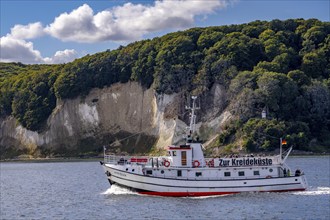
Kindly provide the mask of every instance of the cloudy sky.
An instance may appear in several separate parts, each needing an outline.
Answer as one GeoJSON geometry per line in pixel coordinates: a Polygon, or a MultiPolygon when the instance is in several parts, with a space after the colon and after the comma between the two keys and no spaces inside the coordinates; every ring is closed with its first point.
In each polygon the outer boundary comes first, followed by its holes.
{"type": "Polygon", "coordinates": [[[330,0],[179,0],[162,0],[156,1],[146,0],[142,1],[104,0],[85,1],[81,0],[0,0],[1,11],[0,15],[1,47],[0,62],[20,62],[28,64],[39,63],[66,63],[80,57],[109,49],[115,49],[119,46],[143,39],[150,39],[157,36],[161,36],[169,32],[187,29],[193,27],[200,27],[247,23],[256,20],[264,20],[296,18],[316,18],[322,21],[330,21],[330,0]]]}

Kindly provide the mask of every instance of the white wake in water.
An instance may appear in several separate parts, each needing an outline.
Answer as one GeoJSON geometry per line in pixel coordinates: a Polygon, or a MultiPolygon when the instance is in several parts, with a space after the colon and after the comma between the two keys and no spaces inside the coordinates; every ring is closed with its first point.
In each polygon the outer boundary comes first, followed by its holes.
{"type": "Polygon", "coordinates": [[[117,185],[111,185],[111,187],[104,192],[100,194],[107,195],[136,195],[137,193],[128,189],[128,188],[121,187],[117,185]]]}
{"type": "Polygon", "coordinates": [[[330,195],[330,187],[319,187],[315,188],[312,188],[308,189],[305,191],[298,192],[294,192],[293,194],[298,195],[330,195]]]}

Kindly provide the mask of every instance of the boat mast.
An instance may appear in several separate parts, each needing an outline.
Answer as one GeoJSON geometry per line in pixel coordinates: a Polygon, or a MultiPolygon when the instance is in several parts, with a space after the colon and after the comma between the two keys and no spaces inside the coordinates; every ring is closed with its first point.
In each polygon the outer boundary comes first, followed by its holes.
{"type": "Polygon", "coordinates": [[[280,154],[281,164],[282,162],[282,136],[280,139],[280,154]]]}
{"type": "Polygon", "coordinates": [[[189,131],[188,138],[189,136],[191,137],[195,131],[196,118],[195,111],[196,110],[200,108],[198,107],[196,107],[196,102],[197,96],[192,96],[191,98],[193,101],[192,106],[186,106],[186,109],[191,110],[190,116],[190,120],[189,131]]]}

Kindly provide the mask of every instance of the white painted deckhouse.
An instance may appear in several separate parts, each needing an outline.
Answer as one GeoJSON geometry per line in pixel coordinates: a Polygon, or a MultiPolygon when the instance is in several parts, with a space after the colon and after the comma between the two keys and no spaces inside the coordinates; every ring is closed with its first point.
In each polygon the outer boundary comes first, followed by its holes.
{"type": "Polygon", "coordinates": [[[110,184],[116,184],[130,188],[142,194],[162,196],[199,196],[222,195],[253,191],[260,192],[304,191],[307,187],[307,182],[304,173],[299,170],[292,171],[285,162],[292,149],[292,147],[282,154],[282,140],[280,140],[280,155],[275,156],[257,157],[204,158],[202,143],[192,137],[195,127],[195,105],[196,97],[192,96],[193,101],[191,109],[190,125],[186,140],[186,144],[178,146],[167,146],[167,156],[151,157],[133,157],[110,155],[104,154],[104,161],[100,161],[110,184]]]}

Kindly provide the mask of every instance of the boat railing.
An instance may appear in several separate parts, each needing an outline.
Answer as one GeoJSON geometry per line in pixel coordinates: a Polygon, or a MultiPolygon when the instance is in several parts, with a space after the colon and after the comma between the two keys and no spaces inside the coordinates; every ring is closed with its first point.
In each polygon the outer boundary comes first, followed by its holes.
{"type": "Polygon", "coordinates": [[[136,163],[139,164],[146,164],[149,162],[149,158],[148,157],[134,156],[128,156],[110,155],[104,155],[104,161],[105,163],[114,164],[120,164],[120,165],[136,163]]]}
{"type": "Polygon", "coordinates": [[[163,156],[165,157],[157,157],[137,156],[129,156],[109,155],[104,155],[104,162],[110,164],[118,164],[122,165],[127,164],[138,164],[147,165],[153,167],[168,167],[171,163],[172,165],[172,159],[169,157],[163,156]]]}

